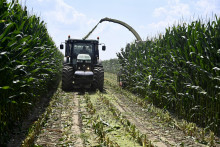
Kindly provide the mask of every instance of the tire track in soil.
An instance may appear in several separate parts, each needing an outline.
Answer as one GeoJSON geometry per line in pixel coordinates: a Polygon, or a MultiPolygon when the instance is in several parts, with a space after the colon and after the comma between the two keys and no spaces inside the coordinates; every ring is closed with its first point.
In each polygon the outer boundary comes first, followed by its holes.
{"type": "MultiPolygon", "coordinates": [[[[83,128],[87,127],[82,125],[81,114],[81,110],[86,111],[82,104],[83,95],[78,92],[64,92],[62,91],[59,97],[52,107],[52,111],[49,116],[49,118],[41,131],[40,135],[37,136],[35,140],[35,145],[46,146],[73,146],[80,147],[85,146],[85,143],[89,137],[85,137],[83,142],[81,135],[88,135],[87,132],[83,132],[83,128]]],[[[181,131],[174,128],[167,123],[158,118],[157,114],[153,112],[149,112],[145,109],[140,106],[117,90],[111,85],[106,82],[105,85],[105,91],[103,95],[107,96],[116,109],[122,113],[141,133],[147,135],[147,139],[151,141],[154,146],[164,147],[177,146],[191,146],[195,147],[206,146],[198,143],[191,137],[187,136],[181,131]]],[[[105,103],[96,105],[102,108],[105,103]]],[[[84,117],[88,114],[83,113],[84,117]]],[[[92,136],[90,139],[94,139],[92,136]]],[[[92,130],[90,132],[94,132],[92,130]]]]}
{"type": "Polygon", "coordinates": [[[71,93],[62,92],[55,104],[50,108],[52,108],[52,112],[51,112],[47,121],[42,129],[40,133],[36,138],[34,143],[35,145],[51,147],[58,146],[68,146],[81,147],[83,146],[83,142],[80,137],[81,131],[81,125],[80,116],[79,100],[77,96],[77,93],[69,92],[71,93]]]}
{"type": "MultiPolygon", "coordinates": [[[[90,136],[84,141],[87,142],[86,146],[92,146],[96,147],[101,146],[115,146],[119,147],[120,146],[125,147],[142,146],[140,142],[138,142],[137,137],[133,137],[130,128],[127,130],[128,128],[124,126],[123,125],[119,117],[121,116],[116,116],[112,111],[112,107],[103,101],[99,92],[95,92],[97,93],[92,93],[84,95],[83,100],[86,104],[87,106],[81,109],[86,108],[87,116],[87,121],[83,119],[85,126],[83,126],[84,132],[87,133],[89,132],[96,137],[92,137],[90,136]],[[87,113],[89,112],[90,114],[87,113]],[[88,120],[89,117],[89,121],[88,120]]],[[[83,117],[85,118],[85,111],[83,117]]]]}
{"type": "Polygon", "coordinates": [[[146,134],[148,139],[151,140],[153,145],[161,147],[174,146],[187,146],[204,147],[205,145],[195,142],[192,137],[187,136],[181,131],[174,128],[169,127],[168,124],[167,124],[163,122],[159,122],[159,119],[155,117],[156,113],[155,115],[149,112],[148,112],[135,103],[130,100],[123,95],[119,93],[113,88],[109,85],[105,83],[107,94],[108,94],[113,96],[116,103],[113,103],[118,110],[124,115],[125,115],[128,120],[137,127],[140,132],[144,134],[146,134]]]}
{"type": "MultiPolygon", "coordinates": [[[[80,113],[78,112],[81,112],[80,107],[79,97],[80,98],[79,96],[78,98],[76,93],[74,93],[74,98],[75,96],[74,100],[75,106],[76,104],[76,110],[75,108],[73,118],[75,118],[73,122],[74,125],[73,126],[72,130],[73,130],[75,131],[77,136],[79,136],[82,134],[82,122],[80,118],[80,113]]],[[[75,147],[81,147],[83,146],[83,142],[81,138],[79,137],[77,139],[76,138],[75,147]]]]}
{"type": "Polygon", "coordinates": [[[86,100],[85,101],[84,95],[80,94],[79,97],[79,103],[81,116],[80,119],[82,125],[81,130],[82,134],[81,135],[84,142],[84,146],[87,147],[98,145],[97,146],[99,145],[97,133],[96,135],[95,132],[89,124],[89,122],[92,117],[90,113],[88,111],[86,100]]]}

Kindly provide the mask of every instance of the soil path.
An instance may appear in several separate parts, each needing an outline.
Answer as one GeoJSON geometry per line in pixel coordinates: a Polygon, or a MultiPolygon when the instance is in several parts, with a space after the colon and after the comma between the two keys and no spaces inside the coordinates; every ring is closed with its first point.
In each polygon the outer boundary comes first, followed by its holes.
{"type": "MultiPolygon", "coordinates": [[[[116,77],[112,77],[107,75],[105,81],[105,89],[103,93],[87,91],[86,92],[78,91],[66,92],[59,90],[60,91],[54,103],[51,104],[51,111],[39,134],[36,134],[34,144],[36,146],[45,146],[49,147],[58,146],[72,146],[76,147],[91,146],[126,146],[145,146],[146,143],[151,146],[167,147],[176,146],[185,146],[198,147],[209,146],[200,143],[194,138],[196,137],[189,136],[181,130],[177,128],[167,120],[172,119],[170,115],[163,114],[159,115],[162,111],[155,109],[143,107],[129,97],[136,97],[131,93],[117,87],[116,77]],[[143,143],[142,135],[146,135],[143,143]],[[165,119],[160,117],[168,117],[165,119]],[[129,123],[129,127],[125,126],[129,123]]],[[[216,144],[217,147],[220,146],[220,144],[216,144]]]]}
{"type": "Polygon", "coordinates": [[[79,106],[79,102],[78,98],[75,93],[65,93],[63,92],[52,107],[52,111],[49,116],[49,118],[46,123],[41,132],[36,138],[35,142],[35,146],[65,146],[74,146],[79,147],[83,146],[83,142],[80,138],[81,130],[81,126],[79,114],[80,110],[79,106]]]}

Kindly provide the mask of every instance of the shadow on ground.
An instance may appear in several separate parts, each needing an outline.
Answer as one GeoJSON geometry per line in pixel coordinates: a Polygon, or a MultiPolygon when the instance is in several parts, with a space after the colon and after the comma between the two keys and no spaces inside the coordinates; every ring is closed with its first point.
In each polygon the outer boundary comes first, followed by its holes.
{"type": "Polygon", "coordinates": [[[46,109],[49,105],[50,101],[54,94],[57,90],[57,88],[52,90],[45,96],[42,96],[40,100],[35,104],[33,110],[29,112],[29,113],[22,121],[17,123],[18,124],[13,127],[15,128],[12,128],[12,131],[10,135],[10,139],[6,146],[11,147],[17,146],[21,146],[23,140],[25,139],[29,129],[34,122],[37,121],[40,116],[44,113],[46,109]]]}

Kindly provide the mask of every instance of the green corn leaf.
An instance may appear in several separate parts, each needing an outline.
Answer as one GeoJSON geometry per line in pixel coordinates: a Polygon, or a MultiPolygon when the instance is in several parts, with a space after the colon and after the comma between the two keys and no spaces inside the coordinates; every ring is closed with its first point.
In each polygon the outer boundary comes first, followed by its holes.
{"type": "Polygon", "coordinates": [[[31,73],[35,73],[39,71],[39,68],[32,70],[31,73]]]}
{"type": "Polygon", "coordinates": [[[6,22],[6,20],[0,20],[0,23],[2,23],[6,22]]]}
{"type": "Polygon", "coordinates": [[[31,82],[36,79],[32,77],[31,77],[27,79],[27,82],[31,82]]]}
{"type": "Polygon", "coordinates": [[[0,89],[7,90],[7,89],[11,89],[10,86],[2,86],[4,87],[0,87],[0,89]]]}
{"type": "Polygon", "coordinates": [[[15,101],[11,101],[11,103],[16,104],[18,103],[15,101]]]}
{"type": "Polygon", "coordinates": [[[8,34],[9,34],[9,30],[13,27],[15,23],[8,23],[10,24],[6,24],[6,28],[4,32],[0,35],[0,40],[5,36],[8,34]]]}

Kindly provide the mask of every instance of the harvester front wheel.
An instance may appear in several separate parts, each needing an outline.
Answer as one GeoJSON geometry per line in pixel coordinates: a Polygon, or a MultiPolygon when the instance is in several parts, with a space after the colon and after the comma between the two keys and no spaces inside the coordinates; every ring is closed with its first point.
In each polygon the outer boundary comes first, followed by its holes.
{"type": "Polygon", "coordinates": [[[70,65],[64,65],[62,75],[62,90],[65,91],[69,91],[73,89],[73,79],[74,71],[73,67],[69,66],[70,65]]]}
{"type": "Polygon", "coordinates": [[[94,70],[94,78],[92,86],[92,87],[95,91],[97,89],[102,92],[103,91],[104,83],[104,69],[101,67],[95,67],[94,70]]]}

